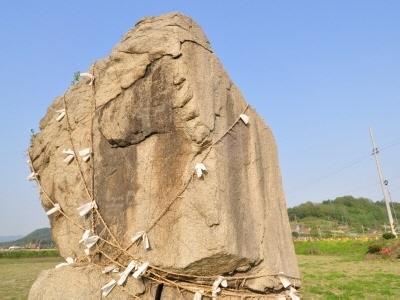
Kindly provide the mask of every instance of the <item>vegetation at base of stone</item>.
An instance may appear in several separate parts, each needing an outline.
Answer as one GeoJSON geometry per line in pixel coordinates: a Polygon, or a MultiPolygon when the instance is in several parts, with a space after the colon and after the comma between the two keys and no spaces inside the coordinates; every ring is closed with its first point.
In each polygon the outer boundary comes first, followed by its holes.
{"type": "Polygon", "coordinates": [[[71,85],[73,85],[79,81],[80,75],[80,71],[75,71],[77,72],[74,72],[73,76],[73,80],[71,81],[71,85]]]}
{"type": "Polygon", "coordinates": [[[396,237],[393,233],[389,232],[384,232],[386,233],[383,233],[382,237],[384,238],[382,239],[387,239],[387,240],[396,238],[396,237]]]}
{"type": "Polygon", "coordinates": [[[28,258],[47,257],[58,257],[60,256],[59,251],[55,249],[35,250],[27,250],[23,249],[25,250],[0,251],[0,259],[5,258],[28,258]]]}
{"type": "MultiPolygon", "coordinates": [[[[373,202],[372,200],[365,198],[355,198],[351,196],[343,196],[332,200],[328,200],[318,203],[307,202],[288,209],[288,213],[290,221],[299,223],[309,227],[311,230],[311,235],[318,236],[322,231],[323,233],[347,229],[356,233],[365,233],[372,230],[384,231],[383,225],[388,224],[385,203],[382,201],[373,202]]],[[[393,203],[395,214],[400,217],[400,203],[393,203]]]]}
{"type": "Polygon", "coordinates": [[[21,238],[14,241],[12,241],[4,242],[0,243],[0,247],[5,248],[7,248],[11,246],[16,246],[32,248],[53,248],[54,246],[54,242],[52,241],[50,228],[40,228],[21,238]]]}

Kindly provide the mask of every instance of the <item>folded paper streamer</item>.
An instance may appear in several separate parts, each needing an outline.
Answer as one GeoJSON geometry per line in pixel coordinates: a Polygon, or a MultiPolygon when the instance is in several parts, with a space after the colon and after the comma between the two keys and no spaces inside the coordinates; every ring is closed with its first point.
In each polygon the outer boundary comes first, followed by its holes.
{"type": "Polygon", "coordinates": [[[106,267],[105,267],[102,272],[103,274],[107,274],[111,272],[118,272],[118,268],[114,265],[110,265],[106,267]]]}
{"type": "Polygon", "coordinates": [[[60,205],[57,203],[55,203],[53,208],[52,208],[46,212],[47,215],[51,215],[61,210],[60,205]]]}
{"type": "Polygon", "coordinates": [[[198,178],[201,178],[203,175],[207,170],[204,164],[202,163],[196,163],[195,167],[195,171],[198,178]]]}
{"type": "Polygon", "coordinates": [[[75,155],[74,151],[71,149],[65,149],[62,151],[65,155],[66,153],[66,156],[63,161],[68,164],[74,159],[75,155]]]}
{"type": "Polygon", "coordinates": [[[32,172],[27,178],[27,180],[32,181],[37,179],[38,173],[34,172],[32,172]]]}
{"type": "Polygon", "coordinates": [[[289,296],[290,296],[292,300],[300,300],[300,298],[297,293],[297,290],[295,288],[291,287],[290,286],[289,296]]]}
{"type": "MultiPolygon", "coordinates": [[[[79,243],[83,243],[83,244],[87,250],[88,250],[94,246],[100,238],[99,236],[95,235],[90,235],[91,231],[89,230],[85,230],[79,243]]],[[[84,252],[87,254],[90,252],[86,251],[84,252]]]]}
{"type": "Polygon", "coordinates": [[[82,217],[86,215],[94,208],[98,208],[96,203],[95,201],[91,201],[77,208],[78,211],[80,216],[82,217]]]}
{"type": "Polygon", "coordinates": [[[102,294],[103,297],[109,296],[108,295],[112,290],[115,286],[117,282],[115,282],[117,281],[113,279],[101,288],[102,294]]]}
{"type": "Polygon", "coordinates": [[[281,272],[279,273],[282,274],[278,276],[278,277],[282,284],[285,289],[290,286],[291,286],[291,283],[289,279],[281,272]]]}
{"type": "Polygon", "coordinates": [[[194,295],[194,299],[192,300],[202,300],[203,294],[204,294],[204,290],[199,290],[197,291],[196,291],[194,295]]]}
{"type": "Polygon", "coordinates": [[[84,149],[83,149],[79,151],[79,155],[82,159],[82,160],[86,162],[90,159],[91,155],[91,150],[90,148],[86,148],[84,149]]]}
{"type": "Polygon", "coordinates": [[[224,287],[225,289],[228,285],[227,280],[222,276],[218,276],[218,277],[214,282],[212,286],[212,296],[214,300],[221,291],[221,288],[219,287],[224,287]]]}
{"type": "Polygon", "coordinates": [[[91,86],[94,80],[94,76],[93,75],[89,73],[83,73],[85,72],[79,74],[80,77],[85,77],[90,78],[89,86],[90,84],[91,86]]]}
{"type": "Polygon", "coordinates": [[[136,233],[135,234],[131,239],[132,243],[143,241],[143,245],[145,250],[149,250],[150,249],[150,245],[147,233],[144,231],[140,231],[136,233]]]}
{"type": "Polygon", "coordinates": [[[67,261],[56,265],[55,268],[57,269],[61,267],[70,265],[74,263],[75,261],[76,260],[70,257],[67,257],[66,260],[67,261]]]}
{"type": "Polygon", "coordinates": [[[132,276],[136,279],[137,279],[143,275],[147,270],[149,265],[149,262],[145,262],[141,263],[141,264],[137,266],[136,270],[133,274],[132,276]]]}
{"type": "Polygon", "coordinates": [[[243,122],[246,126],[249,122],[249,116],[248,116],[245,114],[240,114],[240,118],[243,122]]]}
{"type": "Polygon", "coordinates": [[[85,230],[83,234],[81,240],[80,238],[79,243],[83,243],[90,235],[91,230],[90,232],[90,230],[85,230]]]}
{"type": "Polygon", "coordinates": [[[83,244],[84,244],[87,249],[89,249],[93,247],[98,241],[100,238],[100,237],[96,235],[92,235],[87,238],[87,240],[85,240],[83,244]]]}
{"type": "Polygon", "coordinates": [[[128,265],[125,270],[121,273],[120,272],[120,277],[117,283],[119,285],[123,285],[125,282],[127,278],[132,271],[138,267],[138,263],[139,262],[132,260],[128,265]]]}
{"type": "Polygon", "coordinates": [[[64,117],[66,114],[66,113],[65,109],[60,109],[62,110],[56,110],[56,111],[58,114],[56,118],[56,121],[60,122],[64,117]]]}

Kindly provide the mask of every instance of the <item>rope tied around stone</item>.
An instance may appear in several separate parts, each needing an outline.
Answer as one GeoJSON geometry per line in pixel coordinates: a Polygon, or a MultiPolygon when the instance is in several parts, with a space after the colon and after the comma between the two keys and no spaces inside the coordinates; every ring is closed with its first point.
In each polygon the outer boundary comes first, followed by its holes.
{"type": "MultiPolygon", "coordinates": [[[[200,275],[179,273],[165,270],[149,264],[149,268],[142,276],[151,280],[171,286],[193,293],[199,292],[199,288],[204,289],[204,295],[212,296],[212,282],[219,274],[206,276],[200,275]],[[178,283],[179,280],[186,284],[182,284],[178,283]]],[[[125,255],[131,259],[138,260],[132,254],[128,252],[133,243],[124,249],[109,228],[97,207],[94,206],[92,216],[92,232],[95,232],[95,223],[94,214],[98,217],[107,231],[113,239],[115,243],[109,241],[101,236],[104,230],[99,235],[99,240],[116,250],[120,253],[117,257],[113,258],[109,255],[98,245],[96,248],[96,252],[102,255],[111,262],[125,268],[126,266],[118,261],[121,255],[125,255]]],[[[175,197],[152,223],[145,232],[150,232],[169,210],[176,200],[180,198],[193,180],[195,174],[191,173],[192,174],[175,197]]],[[[75,159],[78,170],[86,192],[91,201],[95,201],[94,192],[95,187],[94,164],[94,159],[92,156],[92,169],[91,186],[92,194],[90,192],[82,170],[82,167],[78,159],[75,159]]],[[[97,110],[95,95],[95,75],[91,81],[92,95],[92,107],[90,123],[90,136],[91,150],[94,145],[93,127],[95,114],[97,110]]],[[[228,129],[215,141],[209,146],[200,162],[204,162],[215,145],[219,143],[232,129],[241,119],[242,114],[246,112],[249,107],[248,103],[242,113],[228,129]]],[[[225,295],[243,297],[259,297],[263,294],[252,292],[248,293],[248,290],[224,288],[221,292],[221,295],[225,295]]],[[[77,152],[72,136],[72,131],[68,109],[68,105],[65,96],[68,91],[63,95],[64,110],[69,138],[76,158],[77,152]]],[[[245,280],[272,276],[277,277],[283,273],[278,274],[259,275],[245,276],[230,276],[224,278],[229,281],[235,281],[242,280],[241,288],[243,287],[245,280]]],[[[56,202],[52,200],[50,196],[41,184],[39,175],[35,170],[29,153],[28,151],[30,169],[33,173],[38,175],[35,178],[41,191],[50,203],[55,206],[56,202]]],[[[68,221],[85,232],[86,229],[69,216],[61,208],[59,211],[68,221]]],[[[286,277],[294,279],[298,278],[285,275],[286,277]]]]}

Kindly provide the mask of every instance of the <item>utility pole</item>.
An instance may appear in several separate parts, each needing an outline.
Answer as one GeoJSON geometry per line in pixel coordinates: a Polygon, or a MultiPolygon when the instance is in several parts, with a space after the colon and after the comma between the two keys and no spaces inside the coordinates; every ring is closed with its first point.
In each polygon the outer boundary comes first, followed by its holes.
{"type": "Polygon", "coordinates": [[[390,206],[390,195],[386,186],[387,182],[384,178],[382,173],[382,169],[380,164],[379,155],[378,157],[379,152],[378,148],[375,142],[373,134],[371,127],[369,130],[372,143],[373,147],[372,155],[374,156],[376,164],[378,175],[386,206],[389,221],[389,225],[392,233],[397,237],[397,236],[390,206]]]}

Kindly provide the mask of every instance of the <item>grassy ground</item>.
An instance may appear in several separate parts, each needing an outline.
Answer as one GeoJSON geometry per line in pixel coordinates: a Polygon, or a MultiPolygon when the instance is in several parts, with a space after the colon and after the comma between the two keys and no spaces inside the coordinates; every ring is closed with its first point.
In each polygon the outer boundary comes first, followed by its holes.
{"type": "Polygon", "coordinates": [[[298,255],[299,264],[303,279],[303,287],[301,291],[303,299],[394,299],[400,299],[400,262],[393,262],[381,259],[367,260],[357,260],[351,261],[347,257],[333,256],[298,255]]]}
{"type": "Polygon", "coordinates": [[[35,250],[37,249],[28,250],[22,249],[24,250],[16,250],[12,251],[4,250],[0,251],[0,258],[25,258],[44,257],[59,257],[59,253],[58,250],[54,249],[47,249],[35,250]]]}
{"type": "Polygon", "coordinates": [[[30,287],[38,275],[42,270],[52,268],[63,259],[57,257],[33,257],[29,258],[0,258],[0,299],[4,300],[13,299],[27,299],[30,287]]]}
{"type": "Polygon", "coordinates": [[[302,275],[302,282],[303,286],[301,293],[304,299],[400,299],[400,259],[386,259],[374,257],[369,257],[365,255],[370,244],[393,245],[399,241],[379,241],[345,240],[339,241],[323,240],[319,241],[295,242],[296,253],[298,254],[299,265],[302,275]]]}
{"type": "MultiPolygon", "coordinates": [[[[369,259],[364,257],[370,242],[364,241],[315,241],[311,242],[296,242],[295,245],[302,277],[303,285],[301,291],[302,299],[400,299],[400,260],[378,259],[369,259]]],[[[33,253],[19,254],[23,258],[0,258],[0,299],[26,299],[31,285],[41,270],[50,268],[63,259],[56,257],[25,257],[34,255],[33,253]]],[[[53,253],[46,253],[53,256],[53,253]]]]}

